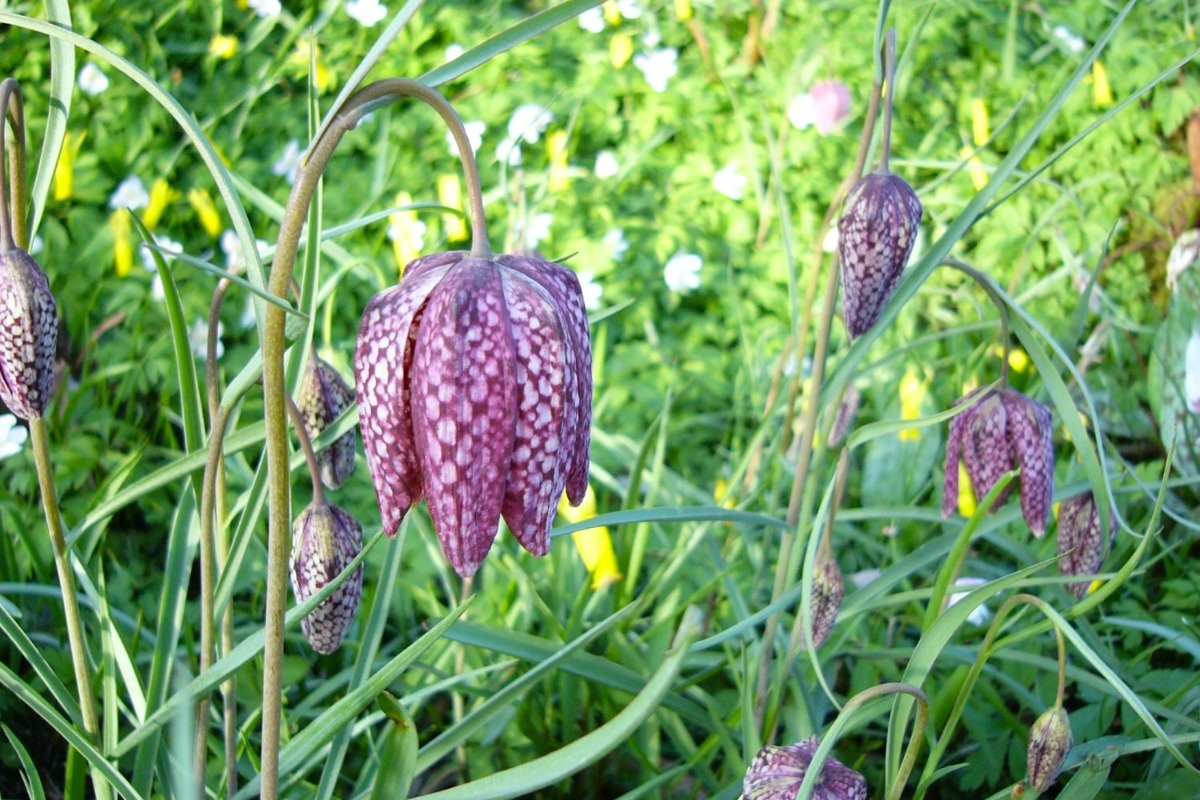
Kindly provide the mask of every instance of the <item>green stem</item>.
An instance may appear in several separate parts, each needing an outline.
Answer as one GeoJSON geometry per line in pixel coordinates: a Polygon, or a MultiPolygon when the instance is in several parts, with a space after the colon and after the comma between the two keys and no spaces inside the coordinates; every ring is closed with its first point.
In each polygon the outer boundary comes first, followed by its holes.
{"type": "Polygon", "coordinates": [[[997,309],[1001,328],[1001,339],[1003,347],[1003,355],[1001,367],[1000,385],[1006,388],[1008,384],[1009,358],[1011,347],[1009,328],[1009,311],[1003,297],[986,274],[965,262],[954,258],[944,258],[941,263],[963,272],[968,276],[988,294],[989,298],[997,309]]]}
{"type": "Polygon", "coordinates": [[[312,501],[314,505],[326,505],[323,486],[320,476],[319,465],[302,415],[290,395],[287,399],[287,409],[298,438],[308,466],[313,487],[313,497],[312,501]]]}
{"type": "Polygon", "coordinates": [[[889,28],[885,36],[885,73],[886,101],[884,115],[884,127],[882,143],[881,170],[885,172],[889,171],[889,165],[894,99],[894,89],[896,65],[896,33],[894,28],[889,28]]]}
{"type": "MultiPolygon", "coordinates": [[[[74,578],[70,563],[69,551],[63,534],[51,462],[47,430],[44,418],[39,417],[29,420],[30,436],[43,504],[61,589],[69,643],[85,731],[95,745],[100,746],[99,727],[95,698],[91,684],[91,676],[74,578]]],[[[107,780],[93,767],[92,776],[97,798],[105,800],[111,796],[107,780]]]]}
{"type": "Polygon", "coordinates": [[[20,87],[16,79],[6,78],[0,84],[0,169],[8,174],[0,174],[0,251],[6,251],[18,246],[28,249],[28,234],[26,216],[25,166],[25,133],[23,100],[20,87]],[[7,154],[7,127],[4,123],[6,117],[11,125],[14,136],[14,147],[7,154]],[[4,183],[8,184],[7,195],[4,190],[4,183]],[[10,215],[10,197],[12,206],[10,215]]]}
{"type": "MultiPolygon", "coordinates": [[[[277,800],[279,793],[279,757],[282,691],[283,626],[287,592],[287,572],[290,549],[290,488],[284,378],[285,321],[283,308],[267,303],[262,344],[267,459],[269,476],[268,545],[261,751],[261,797],[265,800],[277,800]]],[[[371,84],[350,97],[320,138],[311,147],[307,158],[300,168],[285,210],[267,287],[270,294],[285,298],[293,273],[301,229],[321,176],[342,137],[371,110],[402,96],[416,97],[434,108],[451,130],[462,161],[470,201],[473,257],[488,258],[491,253],[487,235],[481,186],[473,152],[461,120],[447,101],[437,91],[409,79],[393,78],[371,84]]]]}

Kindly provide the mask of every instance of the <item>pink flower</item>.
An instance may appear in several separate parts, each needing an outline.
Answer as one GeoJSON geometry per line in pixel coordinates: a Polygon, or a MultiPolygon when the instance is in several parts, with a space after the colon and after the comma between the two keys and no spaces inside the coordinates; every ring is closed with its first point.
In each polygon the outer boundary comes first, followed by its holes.
{"type": "Polygon", "coordinates": [[[814,84],[809,92],[796,96],[789,105],[787,111],[788,118],[797,129],[804,129],[813,125],[821,135],[827,135],[834,131],[849,113],[851,99],[849,89],[839,81],[821,81],[814,84]]]}

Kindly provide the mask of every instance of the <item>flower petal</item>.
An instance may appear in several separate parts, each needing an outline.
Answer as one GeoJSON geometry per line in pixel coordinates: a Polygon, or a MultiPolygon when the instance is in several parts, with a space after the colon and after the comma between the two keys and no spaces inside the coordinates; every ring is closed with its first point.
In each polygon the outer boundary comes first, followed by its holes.
{"type": "Polygon", "coordinates": [[[14,415],[26,420],[42,417],[49,403],[53,388],[53,377],[58,331],[57,307],[45,273],[33,258],[22,249],[14,248],[0,254],[0,398],[14,415]]]}
{"type": "Polygon", "coordinates": [[[431,292],[448,271],[446,256],[453,256],[455,261],[463,259],[461,254],[436,254],[414,261],[404,280],[398,285],[372,298],[364,311],[355,353],[356,391],[364,450],[378,498],[383,528],[389,536],[393,535],[409,507],[420,499],[424,490],[414,442],[410,410],[410,374],[412,370],[414,345],[419,328],[419,317],[431,292]]]}
{"type": "MultiPolygon", "coordinates": [[[[307,363],[297,400],[297,405],[305,422],[305,427],[310,439],[318,436],[353,402],[353,393],[342,377],[332,366],[313,353],[307,363]]],[[[317,454],[321,482],[329,489],[338,489],[354,469],[356,436],[353,427],[317,454]]]]}
{"type": "Polygon", "coordinates": [[[1051,413],[1045,406],[1015,391],[1006,391],[1003,396],[1008,418],[1009,437],[1020,467],[1021,505],[1024,518],[1037,538],[1043,536],[1051,511],[1054,486],[1054,457],[1051,413]]]}
{"type": "MultiPolygon", "coordinates": [[[[962,453],[961,443],[964,437],[973,409],[969,408],[951,419],[945,453],[942,510],[943,520],[953,515],[958,505],[959,487],[959,463],[962,453]]],[[[959,399],[956,405],[964,401],[959,399]]]]}
{"type": "MultiPolygon", "coordinates": [[[[988,393],[981,398],[973,409],[967,412],[970,416],[962,441],[963,460],[977,497],[981,499],[988,494],[1002,475],[1014,467],[1013,451],[1008,434],[1008,416],[1000,394],[988,393]]],[[[989,511],[993,511],[1001,505],[1007,497],[1010,489],[1006,489],[995,501],[989,511]]]]}
{"type": "Polygon", "coordinates": [[[473,576],[489,550],[497,532],[505,488],[505,477],[512,455],[516,429],[517,401],[514,346],[498,266],[492,262],[467,257],[452,268],[429,297],[414,350],[411,395],[412,429],[431,517],[447,558],[462,577],[473,576]]]}

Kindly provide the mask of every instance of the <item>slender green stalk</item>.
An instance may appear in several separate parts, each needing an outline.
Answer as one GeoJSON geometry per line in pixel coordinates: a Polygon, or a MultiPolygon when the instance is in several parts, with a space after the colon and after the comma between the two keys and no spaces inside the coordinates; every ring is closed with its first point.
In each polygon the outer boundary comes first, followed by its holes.
{"type": "Polygon", "coordinates": [[[889,166],[894,100],[896,56],[896,34],[895,29],[888,29],[885,36],[885,60],[886,100],[884,114],[884,126],[882,142],[881,170],[885,172],[889,171],[889,166]]]}
{"type": "Polygon", "coordinates": [[[320,476],[319,466],[311,440],[304,422],[303,416],[300,412],[293,399],[289,396],[287,400],[287,410],[306,460],[313,488],[313,505],[322,505],[326,503],[323,486],[320,476]]]}
{"type": "Polygon", "coordinates": [[[956,269],[967,275],[986,292],[997,309],[1001,326],[1000,331],[1003,353],[1001,368],[1000,385],[1005,388],[1008,384],[1009,360],[1011,345],[1009,330],[1009,312],[1008,307],[999,291],[992,284],[990,278],[981,271],[963,261],[953,258],[944,258],[941,263],[956,269]]]}
{"type": "Polygon", "coordinates": [[[7,196],[0,185],[0,246],[7,251],[19,245],[28,250],[28,240],[25,180],[25,133],[23,100],[20,87],[16,79],[6,78],[0,84],[0,163],[6,166],[8,189],[7,196]],[[11,149],[6,147],[7,129],[3,120],[7,117],[13,131],[14,145],[11,149]]]}
{"type": "MultiPolygon", "coordinates": [[[[267,459],[269,476],[268,543],[261,751],[261,798],[275,800],[279,797],[279,759],[282,689],[283,630],[290,540],[290,487],[286,423],[287,403],[284,382],[284,310],[273,304],[266,305],[262,346],[267,459]]],[[[373,109],[404,96],[414,97],[433,107],[449,127],[459,150],[469,195],[472,230],[472,257],[490,257],[480,180],[469,138],[455,110],[438,92],[415,81],[397,78],[372,83],[348,99],[319,139],[313,143],[297,175],[284,214],[268,284],[268,292],[278,297],[285,297],[292,276],[303,223],[322,174],[342,137],[373,109]]]]}

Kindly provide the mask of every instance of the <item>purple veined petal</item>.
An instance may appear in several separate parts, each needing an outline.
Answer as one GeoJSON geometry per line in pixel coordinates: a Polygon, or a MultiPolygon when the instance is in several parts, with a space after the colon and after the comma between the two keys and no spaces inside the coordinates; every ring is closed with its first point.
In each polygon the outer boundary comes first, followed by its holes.
{"type": "MultiPolygon", "coordinates": [[[[813,736],[796,744],[785,746],[765,746],[758,753],[747,771],[743,784],[744,800],[794,800],[819,744],[817,737],[813,736]]],[[[825,760],[811,797],[815,800],[866,800],[868,788],[864,777],[832,756],[825,760]]]]}
{"type": "Polygon", "coordinates": [[[27,420],[42,417],[49,403],[53,387],[53,369],[57,343],[58,325],[57,309],[46,275],[34,259],[22,249],[14,248],[0,254],[0,397],[16,417],[27,420]]]}
{"type": "Polygon", "coordinates": [[[947,519],[953,515],[958,507],[959,485],[959,464],[962,453],[961,443],[965,435],[972,409],[968,408],[951,419],[949,427],[944,465],[944,475],[942,509],[942,518],[947,519]]]}
{"type": "MultiPolygon", "coordinates": [[[[970,417],[962,438],[962,453],[964,462],[976,496],[982,501],[1003,474],[1014,467],[1013,451],[1008,432],[1008,416],[1000,393],[990,392],[978,400],[974,408],[967,412],[970,417]]],[[[993,511],[1003,503],[1011,489],[1006,489],[995,501],[989,511],[993,511]]]]}
{"type": "Polygon", "coordinates": [[[512,455],[516,429],[517,399],[514,346],[498,266],[492,262],[468,257],[452,267],[430,296],[420,326],[413,361],[411,396],[413,435],[431,516],[445,555],[461,577],[475,574],[496,536],[505,492],[505,478],[512,455]]]}
{"type": "Polygon", "coordinates": [[[469,252],[460,250],[434,253],[421,256],[409,262],[403,272],[402,281],[413,280],[427,271],[455,264],[469,256],[469,252]]]}
{"type": "MultiPolygon", "coordinates": [[[[298,602],[302,602],[323,588],[343,571],[361,550],[361,525],[354,517],[339,507],[327,504],[313,504],[304,510],[293,524],[293,548],[289,570],[293,592],[298,602]]],[[[301,620],[301,627],[306,637],[316,652],[327,654],[337,650],[354,619],[362,592],[363,570],[361,565],[335,591],[301,620]]]]}
{"type": "Polygon", "coordinates": [[[511,322],[516,361],[517,408],[516,431],[502,513],[510,529],[523,547],[535,556],[543,556],[549,551],[551,530],[566,480],[566,381],[573,368],[574,353],[567,342],[558,311],[544,288],[521,272],[502,269],[500,273],[511,322]]]}
{"type": "Polygon", "coordinates": [[[415,343],[420,327],[420,316],[431,292],[446,275],[451,266],[442,263],[436,268],[416,269],[399,284],[375,296],[364,310],[355,353],[356,392],[364,450],[378,499],[384,532],[392,536],[410,507],[421,498],[423,491],[422,477],[414,443],[410,406],[410,383],[415,343]]]}
{"type": "MultiPolygon", "coordinates": [[[[1057,531],[1057,546],[1059,572],[1065,576],[1089,576],[1098,572],[1106,557],[1116,526],[1115,515],[1109,514],[1112,524],[1109,537],[1101,534],[1098,510],[1091,491],[1063,500],[1059,508],[1057,531]]],[[[1067,584],[1066,589],[1078,599],[1082,599],[1090,585],[1089,580],[1067,584]]]]}
{"type": "MultiPolygon", "coordinates": [[[[296,401],[297,406],[305,422],[305,427],[310,439],[316,439],[353,401],[353,392],[338,372],[329,364],[314,353],[308,359],[296,401]]],[[[350,475],[354,468],[356,436],[353,427],[327,447],[316,454],[322,484],[331,489],[338,489],[350,475]]]]}
{"type": "Polygon", "coordinates": [[[581,504],[587,489],[589,464],[592,403],[592,361],[589,325],[581,287],[577,276],[569,269],[537,257],[502,255],[496,261],[530,277],[546,289],[558,309],[569,346],[574,354],[574,369],[568,371],[566,386],[566,433],[564,437],[567,462],[566,489],[568,498],[573,505],[581,504]]]}
{"type": "Polygon", "coordinates": [[[1020,467],[1021,504],[1023,516],[1036,537],[1042,538],[1051,512],[1054,487],[1054,457],[1051,413],[1045,406],[1015,391],[1006,391],[1003,396],[1008,419],[1009,434],[1016,460],[1020,467]]]}

